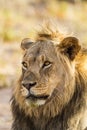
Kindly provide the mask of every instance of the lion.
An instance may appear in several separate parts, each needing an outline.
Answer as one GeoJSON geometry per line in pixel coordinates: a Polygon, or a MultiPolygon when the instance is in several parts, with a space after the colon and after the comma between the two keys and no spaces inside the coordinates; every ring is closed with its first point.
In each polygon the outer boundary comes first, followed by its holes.
{"type": "Polygon", "coordinates": [[[13,116],[12,130],[86,130],[87,128],[87,93],[87,50],[83,48],[79,41],[76,37],[72,36],[67,36],[61,33],[57,30],[53,30],[47,26],[37,33],[37,36],[35,40],[31,40],[30,38],[26,38],[22,40],[21,44],[21,48],[22,48],[24,53],[22,61],[22,73],[18,82],[14,89],[13,94],[11,101],[12,114],[13,116]]]}

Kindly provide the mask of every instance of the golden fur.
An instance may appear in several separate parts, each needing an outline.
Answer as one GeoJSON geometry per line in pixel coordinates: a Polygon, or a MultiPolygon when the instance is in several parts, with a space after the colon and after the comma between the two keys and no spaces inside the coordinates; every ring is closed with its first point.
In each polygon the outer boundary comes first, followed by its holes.
{"type": "MultiPolygon", "coordinates": [[[[54,72],[51,72],[51,79],[50,77],[46,87],[44,89],[44,82],[37,87],[37,86],[32,88],[31,90],[35,93],[33,94],[41,95],[39,94],[45,95],[50,94],[51,96],[44,102],[42,99],[43,105],[36,105],[32,102],[26,102],[26,100],[25,96],[27,95],[27,90],[21,85],[22,79],[23,81],[23,76],[21,76],[17,86],[14,88],[14,92],[13,95],[16,101],[17,102],[15,103],[19,105],[19,109],[24,111],[25,115],[28,116],[32,117],[36,119],[41,119],[39,118],[45,117],[45,119],[53,118],[57,115],[61,113],[65,106],[69,106],[68,105],[71,100],[71,105],[74,97],[74,95],[76,91],[76,89],[79,91],[76,87],[76,84],[78,84],[77,87],[79,86],[84,88],[80,88],[83,90],[83,94],[81,95],[80,95],[86,104],[87,106],[87,99],[86,101],[87,95],[87,85],[86,87],[87,81],[87,51],[80,47],[79,43],[77,39],[73,37],[70,37],[66,39],[67,36],[49,27],[48,23],[45,27],[46,28],[42,27],[41,31],[37,33],[37,36],[35,40],[36,42],[36,47],[39,46],[38,42],[43,42],[42,46],[44,46],[45,42],[51,42],[54,44],[56,44],[55,51],[57,54],[58,61],[57,65],[61,63],[60,68],[58,71],[59,75],[58,79],[55,75],[56,75],[54,69],[52,71],[54,72]],[[79,74],[82,78],[82,81],[80,81],[79,74]],[[55,84],[59,84],[58,83],[60,84],[56,87],[55,84]],[[68,42],[70,42],[69,47],[68,46],[68,42]],[[74,47],[73,44],[72,44],[74,41],[74,47]],[[79,85],[82,83],[82,86],[79,85]],[[75,50],[73,49],[75,46],[75,50]],[[61,69],[62,67],[62,71],[61,73],[61,69]],[[66,42],[66,44],[63,43],[66,42]],[[54,80],[54,84],[53,82],[54,80]]],[[[70,119],[68,123],[72,125],[71,126],[75,125],[74,129],[70,129],[73,130],[77,130],[77,126],[75,124],[75,120],[80,120],[78,119],[83,118],[82,116],[82,112],[80,115],[79,112],[84,111],[84,108],[80,108],[82,109],[77,112],[78,117],[76,116],[75,116],[71,119],[70,119]]],[[[22,47],[25,51],[25,56],[27,51],[24,47],[22,44],[22,47]]],[[[22,59],[26,61],[26,56],[22,59]]],[[[45,48],[46,53],[48,49],[49,48],[45,48]]],[[[38,101],[37,104],[42,103],[38,101]]],[[[73,104],[71,107],[73,108],[73,104]]],[[[39,49],[41,47],[40,45],[39,49]]],[[[33,48],[32,46],[31,49],[33,48]]],[[[48,50],[51,51],[53,50],[48,50]]]]}

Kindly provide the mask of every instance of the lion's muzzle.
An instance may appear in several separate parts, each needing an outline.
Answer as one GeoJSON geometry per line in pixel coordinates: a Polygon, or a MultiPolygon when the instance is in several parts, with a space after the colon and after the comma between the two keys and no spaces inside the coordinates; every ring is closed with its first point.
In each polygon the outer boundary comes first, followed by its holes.
{"type": "Polygon", "coordinates": [[[31,88],[31,87],[35,87],[37,83],[35,82],[31,82],[27,83],[22,81],[22,86],[23,86],[28,90],[32,89],[31,88]]]}
{"type": "Polygon", "coordinates": [[[38,84],[36,82],[24,83],[26,82],[22,81],[22,95],[25,96],[26,99],[35,100],[39,100],[37,99],[42,100],[46,100],[49,96],[47,93],[47,87],[42,87],[44,88],[40,87],[42,88],[35,86],[38,84]]]}

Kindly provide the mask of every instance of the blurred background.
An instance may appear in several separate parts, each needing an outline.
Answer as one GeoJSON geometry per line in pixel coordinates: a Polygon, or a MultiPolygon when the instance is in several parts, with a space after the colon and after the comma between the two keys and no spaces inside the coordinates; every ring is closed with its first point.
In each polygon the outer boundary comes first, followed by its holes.
{"type": "Polygon", "coordinates": [[[66,30],[67,30],[71,33],[73,32],[75,36],[77,36],[85,47],[87,46],[87,0],[0,0],[0,130],[10,130],[12,119],[10,109],[10,105],[9,100],[11,96],[11,89],[14,85],[15,81],[18,80],[21,70],[21,66],[22,52],[20,48],[20,44],[22,39],[26,37],[35,37],[35,33],[34,32],[38,25],[42,23],[45,19],[49,18],[54,19],[66,30]]]}

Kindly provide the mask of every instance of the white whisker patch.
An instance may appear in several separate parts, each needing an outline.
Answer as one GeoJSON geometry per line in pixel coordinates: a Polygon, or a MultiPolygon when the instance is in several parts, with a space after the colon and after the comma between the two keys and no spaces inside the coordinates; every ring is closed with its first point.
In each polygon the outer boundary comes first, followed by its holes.
{"type": "Polygon", "coordinates": [[[39,105],[37,106],[44,105],[46,101],[46,100],[37,100],[36,104],[39,105]]]}

